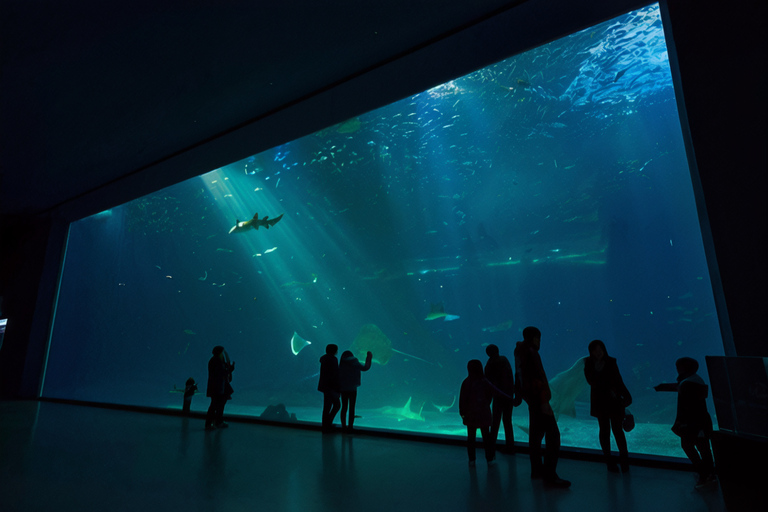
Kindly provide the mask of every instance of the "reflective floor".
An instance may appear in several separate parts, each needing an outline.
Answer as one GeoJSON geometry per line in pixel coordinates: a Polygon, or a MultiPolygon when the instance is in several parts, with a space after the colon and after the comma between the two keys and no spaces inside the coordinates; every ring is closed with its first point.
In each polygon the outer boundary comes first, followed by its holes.
{"type": "Polygon", "coordinates": [[[231,422],[229,428],[206,432],[201,419],[43,402],[0,402],[0,507],[4,511],[164,510],[185,511],[444,511],[453,510],[578,511],[725,511],[719,485],[695,490],[692,472],[633,466],[629,475],[608,474],[603,464],[561,458],[557,472],[574,483],[568,490],[549,489],[529,477],[529,460],[526,454],[498,455],[498,465],[488,469],[479,451],[477,468],[469,469],[465,447],[387,438],[360,433],[355,435],[323,434],[316,430],[231,422]]]}

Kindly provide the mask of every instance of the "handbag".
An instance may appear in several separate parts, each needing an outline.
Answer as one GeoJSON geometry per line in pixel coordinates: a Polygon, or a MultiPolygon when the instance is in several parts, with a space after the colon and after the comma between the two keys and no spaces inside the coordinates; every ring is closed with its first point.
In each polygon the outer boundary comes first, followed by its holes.
{"type": "Polygon", "coordinates": [[[635,426],[635,422],[633,414],[629,410],[625,410],[624,417],[622,423],[622,428],[625,432],[629,432],[633,430],[635,426]]]}

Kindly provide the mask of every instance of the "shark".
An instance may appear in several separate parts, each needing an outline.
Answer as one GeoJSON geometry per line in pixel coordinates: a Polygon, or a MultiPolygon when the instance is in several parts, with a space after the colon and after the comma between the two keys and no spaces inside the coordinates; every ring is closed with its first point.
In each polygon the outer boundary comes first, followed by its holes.
{"type": "Polygon", "coordinates": [[[279,221],[280,221],[284,214],[281,214],[273,219],[269,219],[268,215],[260,219],[259,220],[258,213],[255,213],[252,219],[244,221],[236,220],[236,224],[230,229],[229,234],[238,233],[243,233],[248,231],[252,228],[258,230],[260,226],[268,229],[279,221]]]}
{"type": "Polygon", "coordinates": [[[383,407],[380,411],[383,415],[396,417],[398,421],[402,421],[406,419],[425,422],[425,418],[422,416],[423,404],[418,413],[412,412],[411,407],[412,397],[409,398],[405,405],[401,408],[393,407],[389,406],[383,407]]]}
{"type": "Polygon", "coordinates": [[[425,319],[425,320],[429,321],[443,318],[444,321],[451,321],[461,318],[457,315],[452,315],[445,313],[444,306],[442,302],[437,304],[431,304],[430,312],[425,319]]]}

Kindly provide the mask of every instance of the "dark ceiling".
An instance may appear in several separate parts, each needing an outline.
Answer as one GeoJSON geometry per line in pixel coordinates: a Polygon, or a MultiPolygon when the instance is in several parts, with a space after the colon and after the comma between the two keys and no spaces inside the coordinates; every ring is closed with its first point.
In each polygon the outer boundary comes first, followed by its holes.
{"type": "Polygon", "coordinates": [[[124,2],[78,1],[3,1],[0,18],[2,146],[2,180],[0,184],[0,215],[33,215],[44,213],[84,194],[228,132],[406,54],[522,2],[505,0],[446,1],[442,0],[225,1],[152,1],[124,2]]]}
{"type": "MultiPolygon", "coordinates": [[[[451,74],[449,61],[455,57],[474,66],[499,58],[643,4],[643,0],[484,0],[462,1],[428,0],[309,0],[263,1],[141,0],[130,2],[0,0],[0,217],[47,215],[109,187],[126,189],[125,176],[141,175],[141,181],[129,184],[136,193],[147,193],[344,119],[429,86],[451,74]],[[242,141],[199,156],[192,152],[228,136],[233,130],[252,125],[363,77],[450,40],[456,40],[432,60],[423,56],[403,77],[389,71],[386,80],[356,87],[354,98],[337,96],[322,116],[312,120],[295,113],[289,129],[273,123],[245,148],[242,141]],[[188,157],[164,168],[162,164],[180,155],[188,157]],[[420,72],[425,75],[397,89],[420,72]]],[[[715,57],[706,77],[705,95],[720,81],[722,94],[715,109],[737,92],[744,72],[715,57]]],[[[726,52],[751,52],[741,45],[737,26],[712,28],[712,41],[726,52]]],[[[670,0],[670,9],[685,12],[677,18],[697,23],[698,10],[720,6],[714,1],[670,0]]],[[[107,207],[132,198],[123,189],[93,207],[107,207]]],[[[685,92],[696,94],[699,84],[689,78],[685,92]]],[[[765,69],[764,49],[754,64],[765,69]]],[[[724,17],[739,24],[738,13],[724,17]]]]}

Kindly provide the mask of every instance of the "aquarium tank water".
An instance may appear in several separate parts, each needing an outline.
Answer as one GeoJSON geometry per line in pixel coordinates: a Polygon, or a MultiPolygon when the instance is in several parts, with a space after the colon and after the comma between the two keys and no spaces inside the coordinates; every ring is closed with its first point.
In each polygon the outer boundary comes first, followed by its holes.
{"type": "MultiPolygon", "coordinates": [[[[542,329],[541,355],[549,380],[558,379],[553,398],[564,446],[599,449],[596,420],[589,415],[589,391],[578,363],[592,339],[603,339],[635,400],[630,408],[638,425],[627,437],[631,453],[685,457],[671,428],[675,413],[676,394],[654,392],[653,385],[676,378],[674,361],[681,356],[697,357],[706,380],[705,355],[723,355],[723,345],[658,5],[651,5],[515,56],[365,114],[71,224],[51,334],[42,397],[180,409],[185,381],[194,377],[201,391],[193,400],[192,411],[206,411],[207,364],[214,346],[223,345],[236,365],[227,413],[259,417],[268,406],[282,404],[294,420],[319,424],[323,399],[317,388],[319,361],[328,343],[353,351],[362,362],[370,349],[375,358],[359,389],[356,427],[465,437],[457,404],[468,360],[486,361],[485,346],[495,343],[509,360],[523,328],[531,324],[542,329]]],[[[527,442],[527,410],[524,404],[513,412],[515,440],[527,442]]]]}

